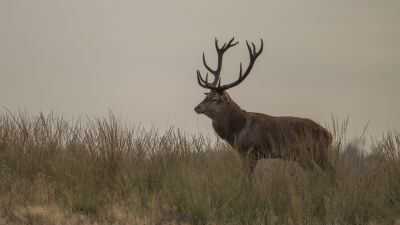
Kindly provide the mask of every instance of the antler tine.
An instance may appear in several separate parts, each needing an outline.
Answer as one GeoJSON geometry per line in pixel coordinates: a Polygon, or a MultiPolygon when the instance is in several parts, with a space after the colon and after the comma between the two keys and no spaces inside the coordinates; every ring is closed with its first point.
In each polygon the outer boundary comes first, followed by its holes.
{"type": "Polygon", "coordinates": [[[240,42],[236,42],[232,44],[233,40],[234,42],[234,36],[231,40],[230,38],[230,41],[226,44],[224,44],[223,49],[223,51],[225,51],[229,49],[229,48],[234,46],[238,44],[240,42]],[[224,46],[226,45],[226,47],[224,46]]]}
{"type": "Polygon", "coordinates": [[[257,57],[262,53],[263,49],[263,40],[261,37],[261,43],[260,48],[258,52],[256,52],[256,55],[257,57]]]}
{"type": "Polygon", "coordinates": [[[219,50],[218,41],[218,40],[215,36],[215,47],[217,50],[218,51],[219,50]]]}
{"type": "Polygon", "coordinates": [[[224,43],[220,50],[224,50],[227,44],[228,43],[224,43]]]}
{"type": "MultiPolygon", "coordinates": [[[[203,52],[203,63],[206,68],[210,73],[214,75],[214,80],[212,84],[214,85],[218,82],[220,74],[220,64],[218,61],[218,66],[216,70],[211,69],[211,68],[207,63],[205,58],[205,54],[203,52]]],[[[220,58],[219,56],[218,58],[220,58]]]]}
{"type": "Polygon", "coordinates": [[[208,80],[208,74],[207,72],[206,79],[207,80],[204,80],[199,70],[197,70],[197,77],[198,83],[201,87],[205,88],[209,88],[208,84],[207,86],[208,82],[207,82],[208,80]]]}
{"type": "Polygon", "coordinates": [[[239,75],[239,79],[242,75],[242,63],[240,61],[240,68],[239,75]]]}
{"type": "Polygon", "coordinates": [[[217,73],[215,72],[217,71],[215,71],[209,67],[207,63],[206,64],[205,54],[203,51],[203,63],[207,70],[211,72],[213,74],[217,73]]]}
{"type": "MultiPolygon", "coordinates": [[[[197,70],[197,80],[199,85],[204,88],[209,89],[215,90],[218,91],[218,87],[209,83],[208,82],[208,74],[207,72],[206,77],[205,81],[201,74],[199,70],[197,70]]],[[[219,82],[218,86],[220,86],[220,79],[219,82]]]]}
{"type": "Polygon", "coordinates": [[[246,39],[246,43],[249,53],[251,59],[253,55],[253,52],[250,45],[246,39]]]}
{"type": "Polygon", "coordinates": [[[256,48],[254,42],[252,42],[253,50],[253,54],[256,55],[256,48]]]}
{"type": "Polygon", "coordinates": [[[197,70],[197,80],[199,85],[204,88],[207,88],[207,85],[206,87],[202,81],[203,81],[203,80],[199,70],[197,70]]]}

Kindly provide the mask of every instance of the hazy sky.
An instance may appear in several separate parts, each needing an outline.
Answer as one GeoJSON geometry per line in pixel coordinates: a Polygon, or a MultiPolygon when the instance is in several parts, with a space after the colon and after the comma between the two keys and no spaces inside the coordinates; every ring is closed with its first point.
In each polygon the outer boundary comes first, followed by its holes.
{"type": "Polygon", "coordinates": [[[259,38],[263,38],[265,47],[250,75],[241,85],[229,91],[232,98],[244,109],[274,115],[291,115],[311,118],[322,123],[329,122],[331,114],[343,118],[350,114],[351,133],[360,133],[369,120],[369,133],[375,135],[390,129],[400,129],[400,0],[337,0],[333,1],[303,0],[256,1],[212,0],[193,1],[183,0],[155,1],[101,0],[0,0],[0,112],[4,112],[4,106],[14,112],[19,108],[33,112],[53,110],[68,117],[80,114],[92,116],[101,116],[107,114],[109,109],[131,122],[162,127],[173,125],[188,131],[212,132],[210,119],[194,114],[193,107],[203,99],[203,89],[196,84],[195,69],[204,70],[201,59],[202,51],[213,66],[216,60],[213,42],[216,36],[222,43],[235,35],[240,44],[226,53],[222,75],[224,81],[233,81],[237,77],[240,60],[247,66],[248,58],[245,40],[255,41],[259,46],[259,38]]]}

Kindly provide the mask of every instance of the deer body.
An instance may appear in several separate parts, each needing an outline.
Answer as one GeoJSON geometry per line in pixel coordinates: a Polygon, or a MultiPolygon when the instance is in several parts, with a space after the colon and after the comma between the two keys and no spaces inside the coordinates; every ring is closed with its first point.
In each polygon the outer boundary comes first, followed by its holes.
{"type": "Polygon", "coordinates": [[[207,115],[212,121],[212,125],[218,136],[225,140],[241,154],[243,158],[247,161],[251,171],[254,169],[257,160],[263,158],[278,158],[298,161],[303,167],[307,167],[315,163],[324,168],[330,167],[326,151],[332,140],[331,134],[324,128],[315,122],[309,119],[296,117],[277,117],[259,113],[247,112],[239,107],[230,97],[225,90],[235,86],[242,82],[248,75],[256,59],[262,53],[262,45],[258,52],[253,44],[253,48],[247,43],[250,55],[250,63],[244,74],[240,65],[239,79],[235,82],[231,84],[220,86],[220,74],[221,69],[223,53],[229,48],[237,44],[232,44],[233,37],[228,44],[224,44],[220,49],[216,40],[216,47],[218,55],[218,66],[216,70],[212,70],[206,63],[203,53],[203,62],[205,66],[215,77],[214,83],[208,83],[208,75],[204,81],[199,71],[197,73],[199,85],[203,87],[211,90],[206,97],[195,109],[197,113],[207,115]]]}

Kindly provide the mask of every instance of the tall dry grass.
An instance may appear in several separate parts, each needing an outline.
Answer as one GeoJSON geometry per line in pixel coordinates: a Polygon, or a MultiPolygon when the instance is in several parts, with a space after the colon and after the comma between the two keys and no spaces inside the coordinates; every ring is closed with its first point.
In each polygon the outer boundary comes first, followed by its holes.
{"type": "Polygon", "coordinates": [[[0,116],[0,224],[395,224],[400,217],[400,134],[393,131],[386,134],[380,139],[375,141],[370,153],[366,154],[363,145],[345,142],[343,129],[333,122],[336,144],[331,149],[335,172],[334,178],[318,170],[304,171],[290,165],[276,168],[266,166],[268,173],[249,178],[241,159],[235,151],[222,142],[212,142],[209,138],[198,135],[189,135],[172,128],[164,132],[127,126],[112,115],[101,119],[77,119],[68,121],[54,114],[31,115],[25,111],[16,114],[7,113],[0,116]]]}

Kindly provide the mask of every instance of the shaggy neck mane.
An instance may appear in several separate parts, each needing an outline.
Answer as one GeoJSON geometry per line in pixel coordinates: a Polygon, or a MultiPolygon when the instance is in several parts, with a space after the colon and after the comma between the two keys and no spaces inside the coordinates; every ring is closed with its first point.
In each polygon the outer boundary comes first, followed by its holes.
{"type": "Polygon", "coordinates": [[[219,136],[223,139],[227,141],[230,145],[234,146],[236,135],[244,128],[246,118],[245,115],[246,112],[239,107],[236,103],[231,100],[230,104],[219,112],[212,120],[212,124],[214,129],[219,136]]]}

